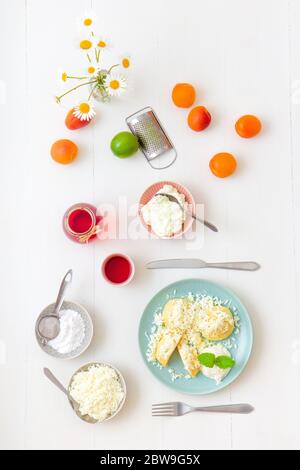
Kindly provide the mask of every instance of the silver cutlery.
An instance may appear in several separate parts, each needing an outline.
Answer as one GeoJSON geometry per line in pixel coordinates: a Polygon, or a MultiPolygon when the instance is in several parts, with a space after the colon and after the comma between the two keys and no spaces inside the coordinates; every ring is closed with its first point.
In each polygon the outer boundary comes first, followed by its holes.
{"type": "MultiPolygon", "coordinates": [[[[208,228],[215,232],[218,232],[218,230],[216,226],[205,220],[203,220],[198,217],[191,212],[192,211],[187,211],[190,216],[194,219],[205,225],[208,228]]],[[[184,212],[184,208],[183,207],[180,203],[177,198],[167,193],[157,193],[156,196],[164,196],[168,198],[170,200],[169,201],[177,203],[183,212],[184,212]]]]}
{"type": "Polygon", "coordinates": [[[248,414],[254,411],[254,407],[249,404],[244,403],[240,404],[220,405],[216,406],[196,407],[190,406],[182,402],[167,402],[169,403],[152,404],[152,416],[167,416],[171,417],[180,416],[193,412],[204,412],[225,413],[248,414]]]}
{"type": "Polygon", "coordinates": [[[248,271],[256,271],[261,267],[258,263],[250,261],[232,262],[208,263],[200,259],[166,259],[164,260],[158,260],[149,262],[145,265],[147,269],[178,269],[187,268],[191,269],[202,268],[213,268],[226,269],[248,271]]]}
{"type": "Polygon", "coordinates": [[[58,336],[60,329],[59,314],[65,295],[66,289],[71,282],[73,273],[71,269],[66,273],[61,283],[56,302],[54,308],[53,312],[44,314],[39,317],[38,323],[36,327],[36,331],[42,342],[44,344],[58,336]]]}
{"type": "Polygon", "coordinates": [[[68,391],[54,375],[48,368],[44,368],[43,371],[45,376],[62,392],[67,396],[72,407],[76,414],[83,420],[91,424],[94,424],[98,422],[93,418],[88,415],[82,415],[79,409],[79,404],[73,399],[68,391]]]}

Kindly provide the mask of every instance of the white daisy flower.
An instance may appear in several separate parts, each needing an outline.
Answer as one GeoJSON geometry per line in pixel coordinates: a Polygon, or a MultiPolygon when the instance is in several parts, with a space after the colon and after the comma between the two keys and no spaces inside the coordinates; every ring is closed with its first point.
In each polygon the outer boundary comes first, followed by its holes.
{"type": "Polygon", "coordinates": [[[99,49],[102,51],[106,50],[105,51],[109,50],[112,46],[109,40],[106,38],[102,36],[93,36],[92,39],[94,47],[99,49]]]}
{"type": "Polygon", "coordinates": [[[66,82],[68,78],[68,73],[64,70],[63,70],[59,72],[60,79],[64,82],[66,82]]]}
{"type": "Polygon", "coordinates": [[[94,46],[93,43],[93,37],[92,37],[88,34],[84,34],[86,35],[82,35],[77,39],[76,44],[79,49],[84,52],[90,54],[92,51],[94,46]]]}
{"type": "Polygon", "coordinates": [[[77,80],[80,79],[84,79],[89,78],[89,75],[87,71],[82,75],[81,76],[70,74],[65,70],[64,69],[60,69],[58,73],[58,77],[61,84],[63,84],[63,82],[66,82],[71,79],[71,80],[73,79],[77,80]]]}
{"type": "Polygon", "coordinates": [[[129,54],[124,54],[120,56],[120,65],[125,69],[127,69],[131,67],[132,65],[132,60],[129,54]]]}
{"type": "Polygon", "coordinates": [[[90,30],[95,27],[97,17],[96,19],[96,17],[95,13],[92,11],[86,11],[84,14],[77,18],[77,21],[78,29],[83,30],[90,30]]]}
{"type": "Polygon", "coordinates": [[[93,107],[90,103],[86,102],[82,102],[80,103],[74,107],[74,111],[73,112],[74,116],[82,121],[88,121],[92,119],[95,115],[95,111],[93,107]]]}
{"type": "Polygon", "coordinates": [[[118,96],[124,92],[126,90],[127,86],[127,80],[125,76],[121,74],[110,73],[106,78],[104,83],[108,93],[111,96],[118,96]]]}
{"type": "Polygon", "coordinates": [[[96,60],[92,60],[88,62],[85,68],[85,73],[90,77],[96,75],[100,69],[100,65],[96,60]]]}
{"type": "Polygon", "coordinates": [[[59,67],[55,72],[57,86],[61,92],[66,91],[66,87],[69,88],[76,85],[77,80],[88,80],[90,76],[87,72],[88,71],[81,71],[81,73],[74,73],[67,68],[59,67]]]}

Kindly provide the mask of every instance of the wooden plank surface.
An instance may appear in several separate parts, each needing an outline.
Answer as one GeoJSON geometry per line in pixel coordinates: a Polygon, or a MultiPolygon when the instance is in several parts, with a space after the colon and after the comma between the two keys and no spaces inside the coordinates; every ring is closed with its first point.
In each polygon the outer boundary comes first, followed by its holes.
{"type": "Polygon", "coordinates": [[[2,242],[0,246],[2,292],[0,326],[1,415],[0,442],[1,448],[100,449],[180,449],[299,448],[300,388],[299,280],[300,250],[300,160],[300,54],[299,50],[300,4],[295,0],[254,0],[250,3],[237,0],[185,0],[172,0],[144,2],[115,0],[114,6],[95,0],[2,0],[0,20],[1,59],[0,70],[0,116],[2,135],[1,169],[0,173],[2,202],[1,218],[2,242]],[[195,275],[223,284],[235,291],[248,308],[253,321],[255,337],[253,352],[247,368],[235,383],[214,395],[199,398],[179,395],[156,382],[145,368],[138,350],[137,336],[138,322],[144,307],[158,290],[172,281],[195,276],[193,271],[146,272],[145,261],[161,257],[198,256],[209,261],[251,259],[261,262],[262,269],[255,273],[204,271],[195,275]],[[179,241],[135,240],[122,239],[101,241],[86,247],[72,244],[63,236],[61,218],[67,207],[76,202],[87,201],[95,204],[134,205],[146,186],[161,179],[178,181],[190,188],[198,203],[204,203],[206,217],[218,225],[220,232],[215,234],[206,231],[201,246],[179,241]],[[125,99],[107,105],[97,104],[98,117],[94,125],[76,133],[66,130],[63,121],[70,102],[57,106],[53,97],[59,87],[58,76],[59,67],[80,69],[83,60],[74,47],[76,36],[76,18],[91,8],[97,13],[100,28],[120,53],[130,51],[134,62],[132,91],[125,99]],[[65,383],[80,364],[97,359],[111,362],[123,371],[128,385],[128,401],[119,418],[101,426],[89,427],[75,418],[64,396],[43,377],[42,368],[48,366],[65,383]],[[91,347],[82,357],[68,362],[55,361],[39,350],[34,337],[34,322],[40,310],[54,300],[60,279],[71,266],[75,272],[70,296],[87,307],[95,321],[95,337],[91,347]],[[111,155],[109,143],[116,132],[126,129],[124,118],[147,104],[154,107],[175,143],[179,156],[176,165],[161,173],[151,170],[140,155],[122,162],[111,155]],[[257,410],[251,416],[189,415],[178,421],[150,418],[151,403],[181,399],[193,404],[252,403],[257,410]],[[171,87],[178,81],[193,82],[198,88],[198,104],[206,105],[213,115],[212,126],[203,134],[192,133],[185,124],[187,111],[175,109],[170,100],[171,87]],[[105,283],[100,274],[100,264],[106,255],[118,251],[126,252],[135,259],[137,272],[134,282],[125,288],[115,288],[105,283]],[[64,167],[54,164],[49,156],[50,144],[60,138],[71,138],[79,145],[80,156],[74,164],[64,167]],[[230,151],[238,157],[237,173],[226,181],[215,178],[207,168],[210,157],[220,151],[230,151]],[[264,130],[255,140],[242,140],[234,132],[234,121],[245,113],[257,114],[263,120],[264,130]]]}

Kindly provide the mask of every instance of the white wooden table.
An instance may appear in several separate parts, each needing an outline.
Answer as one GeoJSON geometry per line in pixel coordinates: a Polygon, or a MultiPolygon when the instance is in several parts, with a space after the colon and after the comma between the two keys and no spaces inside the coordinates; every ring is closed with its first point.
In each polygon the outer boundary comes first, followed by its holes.
{"type": "Polygon", "coordinates": [[[2,0],[0,16],[1,56],[1,215],[0,440],[0,448],[99,449],[180,449],[299,448],[300,390],[300,334],[299,330],[300,244],[299,208],[300,204],[300,49],[300,3],[296,0],[226,0],[188,0],[114,1],[113,5],[99,0],[2,0]],[[221,283],[235,291],[249,309],[255,333],[253,354],[245,371],[235,383],[214,395],[199,398],[178,395],[156,381],[144,366],[138,350],[137,329],[144,306],[159,288],[171,282],[196,275],[221,283]],[[204,202],[206,217],[220,227],[219,235],[206,230],[203,246],[196,251],[187,251],[184,242],[115,240],[95,243],[85,247],[74,244],[65,238],[61,228],[61,218],[67,206],[80,201],[118,204],[119,196],[126,196],[132,205],[147,185],[165,178],[186,183],[199,202],[204,202]],[[101,29],[121,52],[130,51],[134,61],[133,75],[135,90],[122,101],[98,106],[98,118],[94,125],[76,133],[66,130],[63,122],[66,109],[56,105],[53,97],[59,86],[56,78],[59,67],[79,68],[83,62],[74,49],[75,19],[91,6],[98,16],[101,29]],[[118,418],[104,425],[87,426],[74,416],[64,396],[43,377],[42,368],[47,365],[65,383],[76,368],[92,360],[104,360],[112,363],[122,370],[128,384],[128,402],[118,418]],[[37,346],[34,336],[34,323],[39,310],[54,300],[61,277],[71,266],[75,271],[70,297],[86,306],[92,314],[95,325],[95,337],[90,349],[80,358],[67,362],[59,362],[44,354],[37,346]],[[151,170],[141,156],[122,161],[112,156],[108,144],[115,133],[126,129],[124,117],[146,105],[152,105],[166,126],[179,152],[177,164],[162,173],[151,170]],[[261,262],[262,269],[255,273],[216,271],[185,271],[146,272],[145,261],[161,257],[162,253],[167,256],[198,256],[209,261],[251,259],[261,262]],[[242,402],[252,403],[257,410],[249,416],[211,415],[189,415],[179,420],[153,419],[150,415],[151,403],[178,399],[202,405],[242,402]],[[198,88],[198,103],[206,105],[213,115],[212,126],[202,134],[192,133],[185,124],[186,112],[173,107],[169,96],[173,85],[179,81],[193,82],[198,88]],[[133,283],[124,288],[116,288],[105,283],[99,271],[102,258],[114,251],[126,252],[136,260],[137,275],[133,283]],[[80,155],[76,163],[65,167],[55,164],[48,155],[51,143],[60,138],[71,138],[79,144],[80,155]],[[229,151],[237,156],[239,165],[236,175],[224,180],[215,178],[208,169],[209,157],[220,151],[229,151]],[[257,139],[241,140],[234,131],[235,119],[246,112],[261,116],[265,129],[257,139]]]}

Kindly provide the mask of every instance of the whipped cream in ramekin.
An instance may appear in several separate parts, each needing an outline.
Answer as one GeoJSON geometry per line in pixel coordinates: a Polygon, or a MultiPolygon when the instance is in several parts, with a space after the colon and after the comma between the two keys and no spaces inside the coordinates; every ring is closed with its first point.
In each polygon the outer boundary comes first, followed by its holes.
{"type": "Polygon", "coordinates": [[[146,224],[151,226],[152,231],[160,237],[170,237],[175,234],[180,232],[186,217],[186,203],[184,194],[179,193],[176,188],[170,185],[164,185],[156,194],[162,193],[169,194],[176,198],[179,204],[169,200],[166,196],[156,195],[146,204],[145,204],[141,210],[143,218],[146,224]]]}

